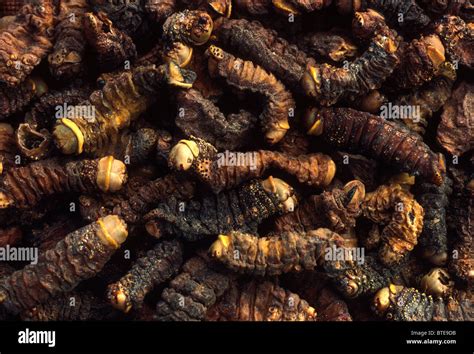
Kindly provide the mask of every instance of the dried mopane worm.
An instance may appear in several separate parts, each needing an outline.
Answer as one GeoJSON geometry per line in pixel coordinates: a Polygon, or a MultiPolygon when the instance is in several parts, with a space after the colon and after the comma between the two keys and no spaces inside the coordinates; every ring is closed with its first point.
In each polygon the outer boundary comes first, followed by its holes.
{"type": "Polygon", "coordinates": [[[363,215],[370,220],[376,223],[384,225],[381,237],[382,244],[379,250],[379,256],[381,261],[389,267],[400,262],[417,244],[424,225],[424,209],[414,198],[412,194],[404,189],[400,184],[391,184],[378,187],[374,192],[368,193],[362,205],[363,215]]]}
{"type": "Polygon", "coordinates": [[[298,207],[293,212],[282,215],[275,218],[272,231],[277,233],[284,231],[297,231],[308,232],[315,229],[322,228],[328,228],[341,233],[348,232],[351,228],[355,227],[356,220],[361,214],[362,210],[360,207],[365,197],[365,186],[359,181],[355,180],[347,183],[342,189],[334,189],[331,191],[326,191],[319,195],[313,195],[300,202],[298,207]]]}
{"type": "Polygon", "coordinates": [[[31,208],[37,205],[42,199],[59,193],[72,192],[91,192],[95,191],[112,192],[119,190],[126,181],[127,176],[125,164],[115,159],[110,155],[96,160],[84,160],[72,161],[62,164],[56,159],[46,160],[35,162],[23,167],[11,168],[3,178],[0,184],[0,209],[13,207],[21,209],[31,208]]]}
{"type": "Polygon", "coordinates": [[[0,84],[0,121],[16,113],[20,112],[28,106],[32,100],[43,95],[47,92],[47,85],[40,77],[29,77],[15,88],[11,88],[4,84],[0,84]]]}
{"type": "Polygon", "coordinates": [[[20,318],[24,321],[75,321],[98,320],[104,320],[112,309],[102,300],[89,292],[81,292],[71,291],[73,292],[61,293],[45,302],[37,305],[32,308],[25,310],[20,313],[20,318]]]}
{"type": "Polygon", "coordinates": [[[178,0],[163,0],[159,1],[153,0],[146,0],[144,4],[144,8],[148,15],[152,20],[157,22],[161,22],[168,18],[170,15],[176,11],[178,0]]]}
{"type": "Polygon", "coordinates": [[[113,143],[118,138],[118,131],[125,128],[152,104],[159,88],[166,83],[177,87],[190,88],[195,78],[194,73],[181,69],[171,62],[170,64],[157,67],[153,66],[141,67],[121,73],[117,77],[106,82],[103,88],[92,93],[88,101],[83,102],[80,106],[87,109],[80,109],[82,114],[76,115],[71,119],[63,117],[56,123],[53,133],[57,147],[65,154],[72,154],[91,153],[113,143]]]}
{"type": "Polygon", "coordinates": [[[171,167],[177,170],[188,170],[196,176],[203,182],[210,186],[213,191],[217,193],[223,190],[234,188],[247,180],[263,177],[266,171],[271,168],[282,170],[296,177],[300,183],[316,187],[323,187],[330,184],[335,174],[336,169],[334,163],[329,156],[317,153],[297,156],[289,156],[275,151],[263,150],[240,152],[227,151],[219,154],[215,147],[201,139],[193,138],[189,140],[182,140],[175,145],[170,152],[168,161],[171,167]]]}
{"type": "Polygon", "coordinates": [[[21,123],[18,128],[16,132],[16,143],[21,154],[29,159],[34,160],[39,160],[44,158],[51,154],[52,146],[52,136],[47,129],[42,129],[38,130],[33,128],[29,123],[21,123]]]}
{"type": "Polygon", "coordinates": [[[260,95],[266,99],[266,103],[260,117],[260,122],[267,142],[274,144],[281,140],[289,128],[288,118],[295,109],[295,103],[291,93],[285,88],[283,84],[272,75],[250,61],[246,61],[235,57],[219,48],[211,45],[206,53],[209,55],[209,67],[212,73],[224,78],[228,84],[240,90],[249,91],[260,95]]]}
{"type": "Polygon", "coordinates": [[[88,5],[87,0],[68,0],[60,2],[60,7],[58,17],[58,23],[55,27],[54,32],[54,46],[52,51],[48,56],[49,67],[52,75],[57,79],[71,79],[85,73],[85,57],[86,43],[83,30],[83,24],[84,14],[88,9],[88,5]]]}
{"type": "Polygon", "coordinates": [[[423,229],[419,239],[419,243],[422,250],[423,257],[428,259],[432,263],[439,266],[445,264],[448,258],[447,251],[447,236],[446,213],[446,208],[449,203],[449,197],[452,191],[451,188],[452,182],[447,176],[444,182],[440,187],[432,184],[426,183],[421,183],[421,194],[418,200],[424,211],[423,229]]]}
{"type": "Polygon", "coordinates": [[[348,36],[335,32],[330,31],[328,32],[316,32],[307,34],[301,38],[298,39],[298,47],[306,52],[313,57],[318,58],[329,59],[338,62],[354,57],[357,53],[357,47],[348,36]]]}
{"type": "Polygon", "coordinates": [[[209,309],[206,315],[206,320],[211,321],[312,321],[316,320],[317,316],[315,309],[309,305],[306,301],[296,294],[280,287],[274,283],[269,281],[260,282],[254,280],[244,283],[233,282],[229,290],[218,300],[216,304],[209,309]]]}
{"type": "Polygon", "coordinates": [[[161,299],[156,306],[156,319],[162,321],[197,321],[204,320],[207,312],[225,292],[229,287],[231,283],[231,277],[224,273],[219,272],[211,268],[205,260],[196,256],[187,261],[183,266],[181,273],[170,282],[168,287],[164,289],[161,295],[161,299]]]}
{"type": "Polygon", "coordinates": [[[226,149],[234,149],[244,147],[249,145],[254,134],[257,123],[257,117],[247,111],[242,110],[238,113],[225,116],[217,106],[210,100],[204,97],[200,91],[193,89],[179,91],[176,96],[176,102],[178,109],[175,121],[176,125],[188,136],[194,136],[203,139],[213,145],[219,150],[226,149]]]}
{"type": "Polygon", "coordinates": [[[434,298],[430,295],[420,292],[414,288],[408,288],[391,284],[390,286],[382,289],[375,295],[372,306],[377,314],[389,320],[396,321],[474,321],[474,303],[472,297],[472,293],[460,291],[450,297],[446,300],[440,297],[434,298]]]}
{"type": "Polygon", "coordinates": [[[474,85],[463,80],[453,91],[451,99],[445,103],[441,117],[441,121],[438,126],[437,135],[437,141],[447,151],[453,155],[459,156],[473,149],[474,145],[474,85]]]}
{"type": "Polygon", "coordinates": [[[156,245],[153,249],[148,251],[145,256],[140,258],[135,262],[130,271],[117,282],[108,286],[107,297],[110,303],[115,307],[125,312],[129,312],[132,308],[136,310],[140,308],[146,295],[151,291],[153,287],[166,281],[177,273],[181,265],[183,256],[181,244],[177,241],[165,241],[156,245]]]}
{"type": "Polygon", "coordinates": [[[14,131],[13,127],[9,124],[4,123],[0,123],[0,175],[4,174],[10,167],[14,165],[15,160],[16,150],[14,136],[14,131]]]}
{"type": "Polygon", "coordinates": [[[126,224],[118,217],[114,215],[109,215],[70,234],[56,244],[54,248],[46,251],[43,257],[35,264],[28,265],[14,273],[0,282],[0,306],[4,306],[10,313],[16,313],[22,310],[26,310],[45,302],[52,297],[61,293],[74,289],[81,281],[92,277],[99,272],[115,251],[125,240],[127,236],[126,224]]]}
{"type": "Polygon", "coordinates": [[[20,84],[32,71],[48,53],[52,47],[52,33],[54,21],[54,13],[53,0],[34,0],[23,6],[18,14],[8,23],[5,26],[0,33],[0,44],[2,48],[0,55],[0,81],[11,87],[20,84]]]}
{"type": "Polygon", "coordinates": [[[273,215],[294,210],[297,203],[292,187],[280,179],[270,177],[265,180],[255,180],[242,185],[238,188],[205,197],[200,200],[192,200],[188,202],[179,201],[175,198],[170,198],[165,202],[159,204],[157,208],[148,213],[144,219],[152,226],[151,221],[157,220],[160,233],[176,235],[190,241],[201,239],[207,236],[215,235],[233,230],[240,230],[248,232],[255,232],[259,224],[264,220],[273,215]]]}
{"type": "Polygon", "coordinates": [[[110,71],[118,67],[125,67],[126,61],[130,64],[130,61],[134,59],[137,55],[135,45],[131,38],[126,34],[114,27],[111,21],[103,11],[96,14],[89,12],[84,15],[83,25],[85,37],[88,43],[95,51],[98,65],[103,71],[110,71]]]}
{"type": "Polygon", "coordinates": [[[458,16],[467,21],[472,22],[474,19],[474,15],[472,12],[472,0],[422,0],[421,3],[423,3],[426,10],[437,15],[446,14],[458,16]]]}
{"type": "Polygon", "coordinates": [[[236,231],[219,235],[209,250],[210,255],[224,264],[230,269],[237,272],[261,276],[270,276],[303,270],[313,270],[316,266],[324,263],[327,249],[341,246],[344,240],[341,236],[327,229],[322,228],[304,233],[286,231],[274,236],[261,237],[236,231]]]}
{"type": "Polygon", "coordinates": [[[427,181],[441,186],[445,173],[445,160],[441,154],[435,154],[423,141],[419,135],[412,132],[405,127],[369,113],[357,111],[349,108],[310,108],[306,113],[305,122],[309,135],[319,136],[328,143],[338,148],[358,153],[381,160],[388,164],[415,175],[419,175],[427,181]]]}

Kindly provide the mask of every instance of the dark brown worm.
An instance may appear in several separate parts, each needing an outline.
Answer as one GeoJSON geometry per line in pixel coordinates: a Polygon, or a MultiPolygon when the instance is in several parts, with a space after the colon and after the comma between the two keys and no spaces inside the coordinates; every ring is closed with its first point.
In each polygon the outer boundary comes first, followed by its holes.
{"type": "Polygon", "coordinates": [[[264,220],[273,215],[285,212],[292,211],[296,204],[292,188],[282,180],[270,177],[266,180],[257,180],[241,185],[239,188],[204,197],[203,199],[184,202],[172,197],[159,204],[157,208],[153,210],[145,216],[144,220],[149,222],[155,220],[159,223],[159,235],[154,233],[154,237],[163,234],[171,234],[190,241],[201,239],[207,236],[212,236],[234,230],[240,230],[248,232],[255,232],[259,224],[264,220]]]}
{"type": "Polygon", "coordinates": [[[168,287],[164,289],[161,295],[161,299],[156,306],[156,319],[162,321],[197,321],[204,320],[208,310],[226,291],[230,287],[231,280],[227,274],[213,270],[206,261],[199,257],[195,256],[186,262],[183,266],[181,273],[170,282],[168,287]]]}
{"type": "Polygon", "coordinates": [[[251,280],[253,281],[242,283],[233,282],[229,290],[218,300],[216,304],[209,309],[206,315],[206,321],[312,321],[316,320],[317,316],[315,309],[309,305],[306,301],[296,294],[280,287],[274,283],[269,281],[260,282],[255,280],[251,280]]]}
{"type": "Polygon", "coordinates": [[[0,33],[0,46],[2,50],[0,53],[0,82],[4,83],[10,87],[19,85],[32,71],[48,53],[52,48],[52,33],[54,22],[54,9],[53,0],[39,0],[27,4],[21,8],[20,12],[16,15],[14,19],[5,26],[0,33]]]}
{"type": "Polygon", "coordinates": [[[45,198],[59,193],[72,192],[90,192],[99,190],[104,191],[118,191],[126,181],[127,176],[125,165],[111,156],[107,156],[100,159],[72,161],[62,164],[56,159],[46,160],[35,162],[23,167],[11,168],[3,178],[0,185],[0,209],[12,207],[23,209],[32,208],[45,198]]]}
{"type": "Polygon", "coordinates": [[[144,3],[144,8],[148,15],[153,21],[158,22],[162,22],[166,20],[172,13],[176,12],[178,0],[159,0],[161,1],[153,0],[146,0],[144,3]]]}
{"type": "Polygon", "coordinates": [[[213,29],[213,21],[209,14],[203,11],[195,10],[185,10],[181,12],[177,12],[168,17],[163,25],[163,41],[169,46],[177,42],[183,43],[190,46],[202,45],[207,42],[213,29]]]}
{"type": "Polygon", "coordinates": [[[257,178],[262,178],[267,170],[272,168],[284,171],[289,174],[295,176],[299,182],[314,187],[323,187],[330,184],[335,174],[335,165],[329,156],[317,153],[297,156],[288,156],[282,153],[266,150],[239,152],[227,151],[220,153],[210,144],[201,139],[191,137],[192,140],[182,140],[171,150],[168,161],[171,167],[180,170],[188,170],[211,188],[216,193],[239,186],[243,182],[257,178]]]}
{"type": "Polygon", "coordinates": [[[29,159],[34,160],[38,160],[43,159],[51,154],[52,148],[52,136],[50,132],[46,129],[42,129],[38,130],[34,129],[29,123],[21,123],[18,128],[16,132],[16,143],[21,154],[29,159]]]}
{"type": "Polygon", "coordinates": [[[10,313],[16,313],[22,310],[26,310],[45,302],[52,297],[61,293],[70,291],[76,287],[79,282],[92,277],[99,272],[115,251],[125,240],[127,236],[126,224],[116,216],[110,215],[84,227],[70,234],[56,244],[55,248],[45,252],[44,256],[35,264],[31,264],[3,279],[0,283],[0,302],[10,313]]]}
{"type": "Polygon", "coordinates": [[[437,15],[443,15],[441,14],[459,16],[464,20],[471,23],[474,19],[473,7],[472,0],[422,0],[421,2],[424,4],[426,11],[430,12],[437,15]]]}
{"type": "Polygon", "coordinates": [[[306,52],[315,58],[329,59],[338,62],[354,57],[357,53],[357,47],[348,36],[335,32],[330,31],[328,32],[315,32],[304,35],[303,37],[298,39],[298,47],[306,52]]]}
{"type": "Polygon", "coordinates": [[[318,265],[325,263],[325,256],[328,249],[334,246],[341,247],[344,240],[341,236],[327,229],[320,228],[306,233],[284,232],[275,236],[261,237],[234,231],[224,235],[219,235],[218,240],[214,242],[209,250],[210,255],[224,264],[230,269],[237,272],[259,276],[270,276],[303,270],[312,270],[318,265]]]}
{"type": "Polygon", "coordinates": [[[440,297],[434,298],[430,295],[420,292],[414,288],[408,288],[391,284],[390,286],[382,289],[375,295],[372,306],[377,314],[389,320],[396,321],[474,321],[474,303],[472,297],[472,293],[466,292],[457,292],[446,300],[440,297]]]}
{"type": "Polygon", "coordinates": [[[130,271],[117,282],[108,286],[107,297],[111,304],[122,311],[128,312],[132,309],[136,310],[141,307],[145,297],[154,287],[166,281],[177,273],[183,260],[182,247],[178,241],[165,241],[156,245],[153,249],[148,251],[145,256],[140,258],[135,262],[130,271]]]}
{"type": "Polygon", "coordinates": [[[250,61],[246,61],[235,57],[219,48],[211,45],[206,52],[209,57],[209,67],[214,74],[225,79],[226,83],[240,90],[247,91],[260,95],[266,99],[266,103],[260,117],[260,122],[267,142],[273,144],[281,140],[289,128],[288,117],[291,116],[291,111],[295,109],[295,102],[290,91],[270,73],[266,72],[264,69],[250,61]]]}
{"type": "Polygon", "coordinates": [[[417,134],[411,132],[406,128],[371,114],[354,110],[349,108],[324,108],[320,109],[312,108],[307,113],[306,122],[309,135],[321,135],[322,139],[335,147],[363,154],[369,157],[379,159],[404,171],[420,176],[427,181],[441,186],[445,173],[445,162],[442,155],[433,153],[417,134]]]}
{"type": "Polygon", "coordinates": [[[41,96],[47,92],[47,85],[42,79],[34,77],[30,77],[14,88],[8,86],[0,83],[0,121],[16,113],[20,112],[28,106],[31,102],[34,99],[41,96]]]}
{"type": "Polygon", "coordinates": [[[61,2],[58,17],[58,23],[55,27],[54,32],[54,46],[52,52],[48,56],[49,67],[52,75],[57,79],[69,80],[85,74],[85,59],[86,43],[83,28],[83,23],[84,15],[88,8],[87,0],[67,0],[61,2]]]}
{"type": "Polygon", "coordinates": [[[285,214],[275,218],[272,231],[276,233],[287,231],[293,231],[308,232],[315,229],[322,228],[328,228],[339,233],[343,233],[347,232],[356,225],[356,220],[361,214],[362,210],[360,207],[365,197],[365,186],[360,182],[356,180],[347,183],[343,188],[324,192],[320,195],[313,195],[301,202],[294,212],[285,214]]]}
{"type": "Polygon", "coordinates": [[[9,124],[4,123],[0,123],[0,176],[6,173],[10,167],[14,166],[15,162],[15,158],[17,151],[15,144],[14,131],[13,127],[9,124]]]}

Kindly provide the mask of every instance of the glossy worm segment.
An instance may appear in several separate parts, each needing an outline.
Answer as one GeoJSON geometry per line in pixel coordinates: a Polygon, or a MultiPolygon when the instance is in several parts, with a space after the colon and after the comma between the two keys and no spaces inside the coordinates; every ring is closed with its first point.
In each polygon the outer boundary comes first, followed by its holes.
{"type": "Polygon", "coordinates": [[[14,313],[31,308],[46,301],[55,295],[72,290],[83,280],[91,278],[99,272],[115,251],[125,240],[128,234],[126,225],[118,216],[110,215],[73,232],[57,243],[55,247],[45,252],[36,264],[27,265],[1,281],[0,286],[0,302],[9,312],[14,313]]]}
{"type": "Polygon", "coordinates": [[[52,52],[48,56],[49,67],[52,75],[57,79],[62,79],[69,80],[85,73],[85,60],[86,42],[83,30],[83,23],[84,15],[88,8],[87,0],[68,0],[61,1],[57,24],[54,30],[54,46],[52,52]]]}
{"type": "Polygon", "coordinates": [[[389,320],[396,321],[474,321],[474,308],[472,294],[462,292],[458,292],[446,300],[440,297],[434,298],[430,295],[420,292],[414,288],[408,288],[391,284],[390,286],[382,289],[375,295],[372,306],[377,314],[389,320]]]}
{"type": "Polygon", "coordinates": [[[30,309],[23,311],[20,315],[21,321],[74,321],[101,320],[105,319],[107,313],[111,311],[101,299],[88,292],[74,292],[62,293],[30,309]]]}
{"type": "Polygon", "coordinates": [[[445,173],[445,161],[441,154],[435,154],[422,140],[419,135],[411,132],[406,128],[393,122],[388,121],[369,113],[357,111],[349,108],[312,108],[307,111],[306,120],[309,135],[321,136],[324,141],[336,147],[362,154],[369,157],[378,159],[401,170],[415,175],[419,175],[427,181],[441,186],[445,173]]]}
{"type": "Polygon", "coordinates": [[[121,73],[118,77],[108,80],[103,88],[92,93],[88,101],[81,103],[80,107],[87,108],[83,110],[87,115],[81,114],[72,118],[62,118],[56,123],[53,133],[57,147],[65,154],[72,154],[91,153],[113,143],[119,131],[129,126],[139,115],[145,111],[154,100],[158,89],[166,83],[176,86],[186,88],[190,87],[195,78],[194,73],[182,70],[173,63],[157,67],[153,66],[141,67],[121,73]]]}
{"type": "Polygon", "coordinates": [[[171,149],[168,161],[171,166],[178,170],[189,170],[216,193],[228,189],[234,188],[251,179],[263,177],[266,171],[271,168],[282,170],[296,177],[300,183],[316,187],[329,185],[334,177],[336,169],[335,165],[329,156],[320,153],[296,156],[290,156],[274,151],[262,150],[243,152],[237,152],[227,151],[220,153],[211,145],[201,139],[194,138],[190,140],[182,140],[171,149]]]}
{"type": "Polygon", "coordinates": [[[132,267],[130,271],[117,282],[108,286],[107,297],[113,306],[124,312],[129,312],[132,308],[136,309],[140,308],[146,295],[157,285],[166,281],[177,273],[181,265],[183,256],[183,252],[181,244],[177,241],[165,241],[155,246],[153,249],[148,251],[145,257],[139,258],[132,267]]]}
{"type": "Polygon", "coordinates": [[[209,66],[212,72],[225,79],[228,84],[241,90],[247,90],[265,97],[266,101],[263,111],[260,116],[261,125],[264,132],[267,142],[273,144],[281,140],[289,128],[288,118],[295,105],[291,92],[286,89],[284,85],[264,69],[250,61],[246,61],[235,57],[219,48],[211,45],[208,49],[207,53],[210,57],[209,62],[209,66]]]}
{"type": "Polygon", "coordinates": [[[206,261],[199,257],[193,257],[184,264],[181,273],[170,282],[168,287],[164,289],[161,295],[161,299],[156,306],[156,319],[162,321],[195,321],[204,320],[208,310],[225,292],[229,288],[231,280],[229,276],[216,271],[211,268],[206,261]]]}
{"type": "Polygon", "coordinates": [[[365,196],[365,186],[359,180],[354,180],[347,183],[343,188],[326,191],[319,195],[313,195],[302,201],[297,208],[293,212],[282,215],[275,218],[272,231],[276,233],[287,231],[295,231],[308,232],[315,229],[322,228],[328,228],[339,233],[346,233],[356,225],[356,219],[362,214],[361,204],[364,200],[365,196]]]}
{"type": "Polygon", "coordinates": [[[375,223],[379,223],[385,225],[381,235],[382,246],[379,250],[379,256],[381,261],[389,267],[400,262],[414,247],[418,243],[418,239],[422,231],[424,222],[424,209],[414,198],[412,194],[405,190],[398,184],[392,184],[390,185],[382,185],[373,192],[367,194],[364,202],[362,205],[363,215],[375,223]]]}
{"type": "Polygon", "coordinates": [[[30,77],[14,88],[12,88],[5,85],[0,85],[0,121],[16,113],[20,112],[24,109],[36,98],[41,96],[47,92],[48,88],[45,82],[40,77],[30,77]]]}
{"type": "Polygon", "coordinates": [[[264,220],[273,215],[293,210],[297,202],[293,194],[293,189],[286,183],[279,179],[270,177],[264,181],[256,180],[245,184],[236,189],[205,197],[200,200],[192,200],[188,202],[181,202],[175,198],[171,198],[164,202],[145,216],[145,221],[151,221],[155,220],[159,223],[160,233],[174,234],[190,241],[200,239],[206,236],[215,235],[233,230],[240,230],[248,232],[255,232],[259,224],[264,220]]]}
{"type": "Polygon", "coordinates": [[[53,0],[36,0],[29,3],[22,7],[20,11],[11,22],[5,25],[0,34],[0,46],[2,50],[0,53],[0,81],[11,87],[16,86],[23,81],[49,52],[53,45],[51,39],[54,21],[54,11],[53,0]]]}
{"type": "Polygon", "coordinates": [[[261,276],[270,276],[304,270],[312,270],[319,264],[324,262],[325,253],[328,248],[342,246],[344,239],[339,235],[329,230],[320,228],[306,233],[300,233],[288,231],[275,236],[261,237],[234,231],[225,235],[220,234],[209,250],[210,255],[224,264],[230,269],[237,272],[261,276]]]}
{"type": "Polygon", "coordinates": [[[316,310],[296,294],[280,287],[274,283],[269,281],[259,282],[254,280],[249,282],[241,284],[233,282],[230,288],[214,306],[209,309],[205,320],[216,321],[314,321],[317,317],[316,310]]]}
{"type": "Polygon", "coordinates": [[[119,190],[127,180],[126,165],[110,156],[99,159],[73,161],[63,164],[54,159],[35,162],[23,167],[11,168],[4,177],[0,185],[0,209],[12,207],[23,209],[32,208],[45,198],[58,193],[73,192],[91,192],[99,190],[105,192],[113,192],[119,190]]]}

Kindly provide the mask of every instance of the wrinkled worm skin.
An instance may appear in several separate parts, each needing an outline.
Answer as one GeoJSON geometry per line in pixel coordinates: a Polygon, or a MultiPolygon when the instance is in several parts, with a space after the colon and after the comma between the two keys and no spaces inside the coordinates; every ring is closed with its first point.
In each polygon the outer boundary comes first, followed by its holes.
{"type": "Polygon", "coordinates": [[[98,273],[116,250],[125,240],[128,234],[126,225],[121,219],[114,215],[110,215],[69,234],[62,240],[58,242],[54,248],[47,251],[37,264],[30,264],[1,281],[0,286],[0,306],[4,306],[8,311],[14,313],[31,308],[46,301],[53,296],[74,289],[81,281],[92,277],[98,273]]]}

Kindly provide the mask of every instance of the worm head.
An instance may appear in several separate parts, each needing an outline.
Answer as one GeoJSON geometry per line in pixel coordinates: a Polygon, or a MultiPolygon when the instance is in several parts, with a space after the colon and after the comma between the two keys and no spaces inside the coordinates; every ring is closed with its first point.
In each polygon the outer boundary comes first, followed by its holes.
{"type": "Polygon", "coordinates": [[[283,210],[286,212],[290,212],[294,211],[294,210],[297,205],[297,199],[291,186],[282,180],[271,176],[267,179],[261,182],[264,189],[268,192],[276,194],[278,198],[283,205],[283,210]]]}
{"type": "Polygon", "coordinates": [[[219,235],[217,239],[211,246],[209,250],[209,253],[213,258],[217,259],[221,259],[227,252],[231,243],[231,237],[227,235],[219,235]]]}
{"type": "Polygon", "coordinates": [[[343,191],[345,195],[344,199],[344,203],[346,208],[355,210],[359,209],[360,205],[365,199],[365,187],[363,183],[357,180],[354,180],[349,182],[343,187],[343,191]]]}
{"type": "Polygon", "coordinates": [[[175,14],[174,14],[168,18],[163,26],[163,32],[164,40],[169,43],[177,42],[184,42],[185,44],[198,46],[206,43],[210,38],[213,28],[213,22],[211,17],[205,11],[192,10],[194,11],[186,10],[175,14]]]}
{"type": "Polygon", "coordinates": [[[115,248],[119,248],[121,244],[125,241],[128,235],[127,226],[125,222],[120,218],[116,215],[109,215],[99,219],[97,222],[99,226],[99,230],[98,235],[102,242],[107,245],[111,245],[115,247],[115,248]]]}
{"type": "Polygon", "coordinates": [[[383,16],[372,8],[367,11],[361,12],[355,12],[352,25],[353,33],[357,36],[361,38],[367,38],[370,36],[383,26],[385,25],[385,20],[383,16]]]}
{"type": "MultiPolygon", "coordinates": [[[[320,94],[321,82],[322,82],[321,75],[321,70],[316,67],[308,65],[301,79],[301,85],[305,93],[310,97],[316,98],[320,94]]],[[[321,65],[326,65],[325,63],[321,65]]]]}
{"type": "Polygon", "coordinates": [[[381,288],[375,295],[373,301],[372,306],[376,313],[381,316],[385,315],[390,308],[392,302],[392,298],[396,296],[403,288],[403,286],[398,286],[390,283],[389,287],[381,288]]]}
{"type": "Polygon", "coordinates": [[[378,113],[380,108],[386,101],[386,97],[377,90],[372,90],[365,96],[361,98],[360,109],[367,112],[374,114],[378,113]]]}
{"type": "Polygon", "coordinates": [[[195,158],[199,156],[199,147],[194,141],[190,140],[181,140],[172,148],[169,154],[169,160],[168,162],[170,166],[175,169],[184,171],[190,168],[195,158]]]}
{"type": "Polygon", "coordinates": [[[97,184],[102,191],[107,192],[113,192],[117,191],[122,188],[125,183],[127,179],[126,167],[124,163],[120,161],[113,158],[113,156],[107,156],[99,160],[98,166],[97,179],[97,184]]]}
{"type": "Polygon", "coordinates": [[[45,81],[41,78],[36,76],[32,76],[29,80],[28,78],[29,83],[32,85],[33,92],[34,91],[36,96],[39,97],[48,92],[48,87],[45,81]]]}
{"type": "Polygon", "coordinates": [[[211,8],[217,13],[228,18],[231,16],[232,10],[232,0],[208,0],[208,3],[211,8]]]}
{"type": "Polygon", "coordinates": [[[165,65],[165,77],[167,81],[170,86],[174,86],[180,88],[184,88],[186,89],[191,88],[197,76],[193,71],[180,68],[177,62],[172,61],[165,65]]]}
{"type": "Polygon", "coordinates": [[[168,62],[172,62],[176,63],[179,67],[183,68],[187,66],[191,61],[193,53],[193,48],[181,42],[174,42],[170,47],[163,55],[164,61],[168,62]]]}
{"type": "Polygon", "coordinates": [[[323,132],[323,123],[322,118],[319,113],[317,108],[315,107],[309,107],[304,114],[303,123],[308,135],[313,135],[318,136],[322,134],[323,132]]]}
{"type": "Polygon", "coordinates": [[[445,60],[445,49],[440,39],[436,34],[432,34],[423,38],[422,40],[426,48],[426,51],[433,65],[437,69],[445,60]]]}
{"type": "Polygon", "coordinates": [[[422,291],[434,296],[443,297],[451,293],[454,283],[451,278],[449,274],[445,269],[439,268],[434,268],[427,274],[421,279],[420,285],[422,291]]]}
{"type": "Polygon", "coordinates": [[[119,310],[127,314],[131,309],[132,305],[127,294],[127,292],[124,288],[121,283],[115,283],[110,286],[108,290],[108,297],[112,305],[119,310]]]}
{"type": "Polygon", "coordinates": [[[47,129],[43,129],[38,131],[31,127],[29,123],[23,123],[19,125],[16,134],[16,141],[19,148],[24,155],[31,159],[36,160],[43,158],[50,152],[50,148],[52,137],[47,129]]]}
{"type": "Polygon", "coordinates": [[[266,141],[270,144],[274,144],[280,141],[286,134],[290,127],[287,121],[283,122],[281,122],[274,126],[266,132],[265,137],[266,141]]]}

